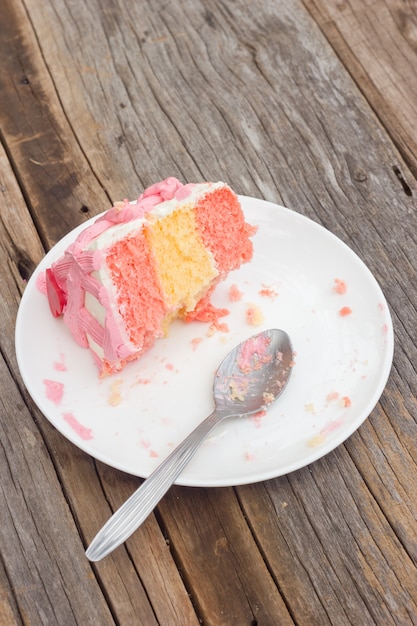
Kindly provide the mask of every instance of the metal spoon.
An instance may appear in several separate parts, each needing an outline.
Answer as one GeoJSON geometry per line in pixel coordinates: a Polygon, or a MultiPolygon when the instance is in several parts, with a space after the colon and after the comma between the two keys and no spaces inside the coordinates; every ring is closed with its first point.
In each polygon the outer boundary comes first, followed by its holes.
{"type": "Polygon", "coordinates": [[[126,540],[142,523],[152,511],[190,460],[202,442],[221,421],[227,418],[254,414],[265,409],[277,399],[287,384],[292,367],[293,355],[291,343],[287,334],[283,330],[270,329],[251,337],[234,348],[224,359],[216,372],[213,389],[215,405],[215,410],[186,437],[113,515],[98,533],[85,553],[90,561],[99,561],[126,540]]]}

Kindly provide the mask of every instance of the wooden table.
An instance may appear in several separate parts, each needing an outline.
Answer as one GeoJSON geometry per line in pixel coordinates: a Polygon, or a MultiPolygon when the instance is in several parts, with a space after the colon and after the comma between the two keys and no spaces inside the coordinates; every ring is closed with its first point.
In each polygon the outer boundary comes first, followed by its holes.
{"type": "Polygon", "coordinates": [[[375,625],[417,624],[417,405],[416,401],[417,115],[417,7],[411,0],[252,0],[174,0],[170,2],[134,0],[3,0],[0,21],[1,218],[0,223],[1,285],[0,624],[186,625],[375,625]],[[20,378],[14,347],[15,318],[26,281],[47,250],[71,229],[125,197],[134,198],[148,185],[173,174],[183,181],[226,180],[238,193],[279,203],[317,221],[344,241],[364,260],[381,285],[391,309],[396,339],[394,362],[387,387],[371,416],[345,443],[319,461],[283,477],[238,487],[210,488],[173,487],[156,511],[125,545],[94,566],[84,557],[84,549],[110,514],[142,481],[97,462],[61,436],[34,405],[20,378]]]}

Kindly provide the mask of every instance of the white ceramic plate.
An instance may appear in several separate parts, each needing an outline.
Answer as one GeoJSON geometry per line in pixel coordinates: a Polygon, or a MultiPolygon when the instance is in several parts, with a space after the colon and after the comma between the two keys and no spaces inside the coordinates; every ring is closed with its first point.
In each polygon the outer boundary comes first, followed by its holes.
{"type": "Polygon", "coordinates": [[[100,381],[90,352],[76,345],[62,321],[51,316],[46,298],[36,287],[37,276],[59,257],[85,224],[68,234],[45,257],[31,278],[23,295],[16,323],[16,351],[21,374],[29,392],[40,410],[63,435],[84,451],[109,465],[145,478],[198,422],[212,411],[212,385],[215,369],[225,355],[240,341],[263,329],[274,327],[285,329],[290,335],[296,355],[291,381],[283,395],[264,417],[226,421],[207,439],[178,480],[178,484],[198,486],[227,486],[259,481],[285,474],[309,464],[338,446],[358,428],[374,408],[384,388],[391,368],[394,342],[391,318],[385,298],[373,275],[351,249],[324,228],[295,212],[271,203],[241,196],[246,219],[259,227],[254,239],[254,256],[252,262],[233,272],[214,294],[213,303],[231,311],[225,319],[230,331],[210,333],[208,324],[175,322],[167,339],[159,340],[152,350],[136,362],[129,364],[122,373],[100,381]],[[246,314],[249,307],[263,316],[263,322],[256,326],[248,324],[246,314]],[[243,294],[239,301],[231,302],[229,295],[232,284],[243,294]],[[345,281],[346,293],[338,293],[336,280],[345,281]],[[56,382],[62,393],[61,399],[50,394],[56,382]]]}

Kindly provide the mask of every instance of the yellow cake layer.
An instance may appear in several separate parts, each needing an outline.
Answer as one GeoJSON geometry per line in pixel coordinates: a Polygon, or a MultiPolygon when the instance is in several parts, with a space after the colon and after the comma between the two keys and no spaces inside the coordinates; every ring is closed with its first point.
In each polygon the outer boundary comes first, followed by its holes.
{"type": "Polygon", "coordinates": [[[213,279],[217,277],[218,273],[211,254],[204,245],[196,227],[194,212],[191,207],[181,207],[166,217],[157,219],[148,226],[146,235],[154,258],[157,275],[168,307],[176,311],[187,312],[192,310],[213,279]]]}

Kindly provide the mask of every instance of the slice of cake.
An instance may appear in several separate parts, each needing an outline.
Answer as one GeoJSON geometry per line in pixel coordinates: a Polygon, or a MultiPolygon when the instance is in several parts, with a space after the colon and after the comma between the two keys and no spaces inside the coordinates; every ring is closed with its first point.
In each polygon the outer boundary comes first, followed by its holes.
{"type": "Polygon", "coordinates": [[[148,188],[136,202],[121,201],[85,229],[46,273],[47,293],[52,313],[56,316],[63,314],[64,321],[79,344],[91,349],[101,375],[118,371],[153,345],[156,339],[166,335],[170,322],[175,319],[211,321],[228,312],[216,310],[210,303],[210,296],[214,288],[228,273],[251,259],[253,251],[250,237],[256,230],[246,223],[236,194],[223,182],[182,185],[176,178],[169,178],[148,188]]]}

